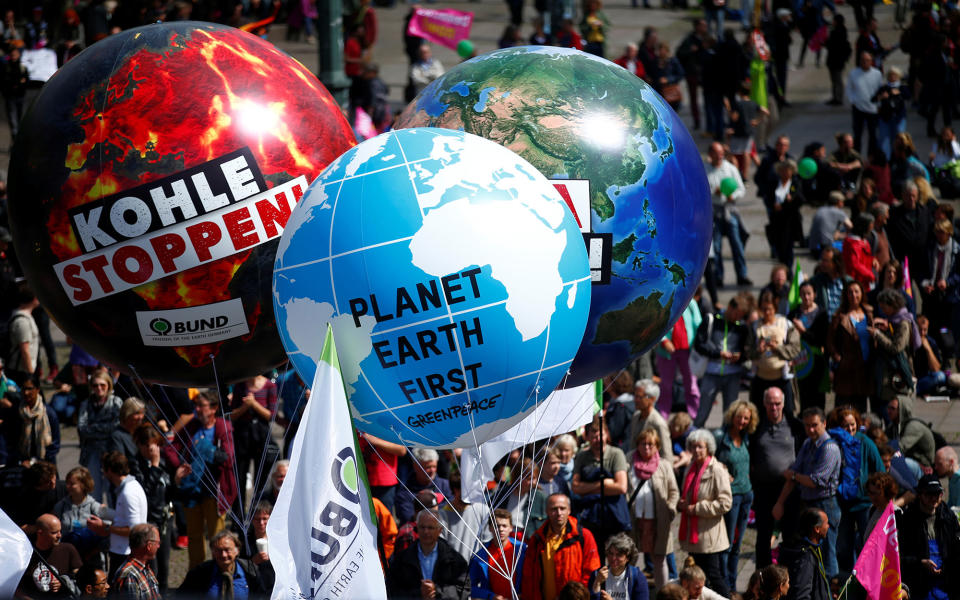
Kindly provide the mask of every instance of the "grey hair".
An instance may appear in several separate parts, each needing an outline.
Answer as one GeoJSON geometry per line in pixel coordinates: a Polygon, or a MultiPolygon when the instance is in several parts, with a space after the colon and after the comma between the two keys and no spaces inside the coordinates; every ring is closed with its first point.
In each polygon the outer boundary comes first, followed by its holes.
{"type": "Polygon", "coordinates": [[[691,432],[688,436],[686,442],[686,449],[692,452],[695,444],[702,442],[706,445],[707,451],[710,456],[714,456],[716,452],[716,440],[713,434],[706,429],[698,429],[691,432]]]}
{"type": "Polygon", "coordinates": [[[881,201],[877,201],[870,206],[870,210],[871,214],[873,214],[875,218],[882,215],[889,215],[889,205],[881,201]]]}
{"type": "Polygon", "coordinates": [[[568,433],[559,436],[556,441],[554,445],[554,453],[558,455],[558,451],[561,446],[569,447],[572,451],[576,451],[577,447],[577,443],[574,437],[568,433]]]}
{"type": "Polygon", "coordinates": [[[413,450],[414,458],[421,464],[428,462],[437,462],[439,459],[439,455],[435,450],[428,448],[417,448],[413,450]]]}
{"type": "Polygon", "coordinates": [[[269,478],[269,484],[272,489],[280,490],[275,484],[274,481],[274,477],[280,467],[285,466],[289,468],[290,461],[287,459],[281,459],[276,462],[271,470],[269,478]]]}
{"type": "Polygon", "coordinates": [[[640,554],[633,540],[625,533],[621,532],[609,538],[605,545],[605,552],[609,553],[611,549],[627,557],[627,564],[634,564],[640,554]]]}
{"type": "Polygon", "coordinates": [[[121,422],[133,415],[145,412],[145,403],[136,397],[130,397],[123,401],[120,409],[118,419],[121,422]]]}
{"type": "Polygon", "coordinates": [[[660,393],[660,387],[650,379],[640,379],[635,383],[635,388],[642,391],[645,395],[655,399],[659,399],[660,393]]]}
{"type": "Polygon", "coordinates": [[[157,530],[159,535],[159,531],[154,525],[147,523],[142,523],[133,526],[130,531],[128,540],[130,548],[134,550],[144,547],[150,540],[153,531],[157,530]]]}
{"type": "Polygon", "coordinates": [[[220,541],[226,538],[232,540],[236,548],[238,549],[242,548],[240,539],[238,535],[229,529],[224,529],[214,535],[209,542],[209,546],[212,551],[220,541]]]}
{"type": "Polygon", "coordinates": [[[422,509],[417,513],[415,521],[416,525],[420,525],[422,521],[426,518],[431,518],[435,520],[442,528],[439,515],[436,510],[428,509],[422,509]]]}
{"type": "Polygon", "coordinates": [[[919,193],[919,189],[917,185],[911,180],[907,180],[903,186],[903,192],[911,191],[915,191],[919,193]]]}

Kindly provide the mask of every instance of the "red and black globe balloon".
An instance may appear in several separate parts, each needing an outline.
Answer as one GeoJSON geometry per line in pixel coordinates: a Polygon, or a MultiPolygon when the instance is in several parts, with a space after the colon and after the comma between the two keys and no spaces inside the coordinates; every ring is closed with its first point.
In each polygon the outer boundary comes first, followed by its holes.
{"type": "Polygon", "coordinates": [[[352,131],[332,97],[306,68],[262,39],[233,28],[199,22],[176,22],[136,28],[104,39],[71,60],[50,79],[23,120],[11,159],[9,213],[17,252],[28,280],[53,318],[72,339],[104,362],[150,381],[179,385],[207,385],[237,380],[276,366],[286,359],[276,328],[271,299],[272,268],[279,237],[295,202],[325,166],[356,143],[352,131]]]}

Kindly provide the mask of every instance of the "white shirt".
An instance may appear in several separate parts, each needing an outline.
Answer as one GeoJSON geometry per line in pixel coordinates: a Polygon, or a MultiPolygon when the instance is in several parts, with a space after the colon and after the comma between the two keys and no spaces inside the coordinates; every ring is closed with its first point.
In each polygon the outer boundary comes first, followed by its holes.
{"type": "Polygon", "coordinates": [[[938,149],[938,143],[934,143],[930,154],[934,154],[933,165],[936,168],[940,168],[952,161],[960,158],[960,143],[956,140],[952,140],[949,147],[946,152],[940,151],[938,149]]]}
{"type": "MultiPolygon", "coordinates": [[[[727,600],[723,596],[712,590],[705,585],[704,585],[701,592],[700,596],[697,598],[689,598],[689,600],[727,600]]],[[[678,584],[679,586],[680,582],[679,579],[674,579],[668,582],[669,583],[678,584]]]]}
{"type": "Polygon", "coordinates": [[[871,99],[884,84],[884,78],[880,71],[872,67],[867,71],[863,71],[860,67],[856,67],[850,72],[847,83],[846,92],[852,106],[862,112],[873,114],[878,114],[878,104],[871,99]]]}
{"type": "Polygon", "coordinates": [[[628,600],[627,577],[627,568],[618,576],[614,575],[610,572],[604,583],[604,590],[615,600],[628,600]]]}
{"type": "MultiPolygon", "coordinates": [[[[114,520],[112,525],[118,527],[128,527],[147,522],[148,507],[146,495],[140,483],[131,475],[126,475],[117,489],[117,500],[114,520]]],[[[130,554],[129,537],[110,533],[110,553],[125,555],[130,554]]]]}
{"type": "Polygon", "coordinates": [[[724,159],[719,166],[715,167],[709,163],[706,165],[708,182],[711,190],[712,199],[714,206],[719,207],[725,205],[726,199],[719,191],[722,181],[727,178],[731,178],[735,180],[737,184],[737,189],[730,197],[735,201],[744,197],[745,193],[745,188],[739,171],[733,164],[724,159]]]}

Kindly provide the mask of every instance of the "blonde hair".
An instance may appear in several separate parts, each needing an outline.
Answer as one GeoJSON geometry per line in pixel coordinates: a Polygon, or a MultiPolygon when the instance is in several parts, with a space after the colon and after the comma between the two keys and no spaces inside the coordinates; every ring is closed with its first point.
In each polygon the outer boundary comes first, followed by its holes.
{"type": "Polygon", "coordinates": [[[731,427],[733,420],[740,411],[744,409],[748,410],[750,414],[750,421],[743,432],[748,435],[755,432],[759,423],[759,415],[757,407],[751,401],[744,399],[738,399],[732,403],[724,413],[723,422],[726,427],[731,427]]]}
{"type": "Polygon", "coordinates": [[[119,413],[119,421],[122,422],[131,416],[145,412],[145,404],[139,399],[135,397],[130,397],[123,401],[119,413]]]}
{"type": "Polygon", "coordinates": [[[662,447],[662,442],[658,433],[654,428],[646,428],[637,434],[634,441],[637,446],[639,446],[642,439],[652,439],[659,451],[662,447]]]}

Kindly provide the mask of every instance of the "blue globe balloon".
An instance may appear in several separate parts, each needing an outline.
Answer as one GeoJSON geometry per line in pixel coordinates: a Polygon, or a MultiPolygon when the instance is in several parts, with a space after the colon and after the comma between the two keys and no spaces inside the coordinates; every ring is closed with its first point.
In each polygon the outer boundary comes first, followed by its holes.
{"type": "Polygon", "coordinates": [[[364,142],[342,155],[317,178],[293,211],[279,244],[274,277],[274,303],[281,340],[301,378],[312,383],[327,324],[332,324],[355,424],[362,431],[403,444],[433,447],[471,447],[503,432],[524,417],[562,381],[578,349],[589,314],[591,276],[587,256],[575,217],[547,179],[518,155],[488,140],[459,131],[424,128],[390,132],[364,142]]]}

